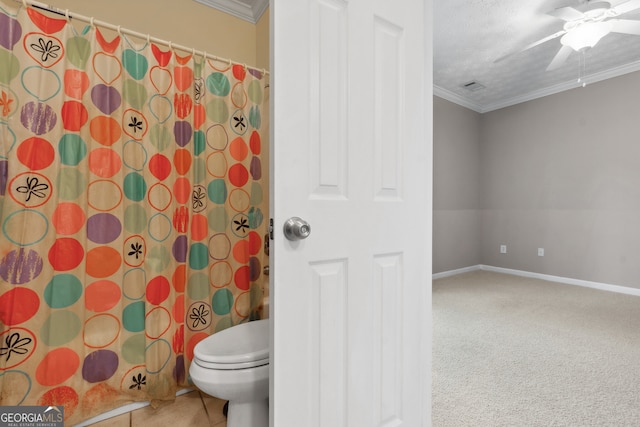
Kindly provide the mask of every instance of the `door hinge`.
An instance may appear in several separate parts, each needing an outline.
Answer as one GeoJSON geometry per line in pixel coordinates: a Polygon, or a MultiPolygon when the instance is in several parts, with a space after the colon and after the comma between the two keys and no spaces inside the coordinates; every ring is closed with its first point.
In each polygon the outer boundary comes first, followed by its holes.
{"type": "Polygon", "coordinates": [[[274,222],[273,218],[270,218],[269,225],[269,237],[272,241],[274,238],[274,222]]]}

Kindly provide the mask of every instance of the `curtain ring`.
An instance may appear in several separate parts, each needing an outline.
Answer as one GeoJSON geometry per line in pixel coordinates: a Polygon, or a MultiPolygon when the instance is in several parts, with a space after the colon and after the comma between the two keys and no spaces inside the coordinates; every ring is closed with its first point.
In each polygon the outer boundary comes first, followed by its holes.
{"type": "Polygon", "coordinates": [[[122,36],[120,35],[122,35],[121,32],[121,25],[118,25],[117,27],[117,31],[118,35],[122,36]]]}
{"type": "Polygon", "coordinates": [[[173,51],[173,46],[171,41],[169,41],[168,44],[170,50],[173,51]]]}
{"type": "Polygon", "coordinates": [[[95,27],[94,23],[94,19],[96,18],[92,17],[90,19],[90,25],[92,28],[95,27]]]}
{"type": "Polygon", "coordinates": [[[150,44],[150,34],[147,34],[146,39],[147,45],[150,44]]]}
{"type": "Polygon", "coordinates": [[[203,51],[203,61],[205,61],[206,63],[207,59],[207,52],[205,51],[203,51]]]}
{"type": "Polygon", "coordinates": [[[69,21],[70,23],[69,9],[66,9],[65,12],[65,17],[68,23],[69,21]]]}

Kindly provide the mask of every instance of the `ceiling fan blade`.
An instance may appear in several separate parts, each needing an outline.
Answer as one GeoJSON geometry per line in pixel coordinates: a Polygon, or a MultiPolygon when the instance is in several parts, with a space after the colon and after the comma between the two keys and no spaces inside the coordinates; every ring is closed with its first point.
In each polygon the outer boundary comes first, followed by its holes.
{"type": "MultiPolygon", "coordinates": [[[[571,7],[562,7],[553,10],[547,13],[550,15],[568,22],[568,21],[572,21],[582,19],[585,15],[581,12],[571,7]]],[[[631,0],[634,1],[636,0],[631,0]]]]}
{"type": "Polygon", "coordinates": [[[567,59],[573,50],[571,47],[563,45],[553,59],[549,65],[546,70],[549,71],[553,70],[561,66],[567,59]]]}
{"type": "Polygon", "coordinates": [[[612,19],[608,21],[612,24],[612,32],[627,34],[636,35],[640,35],[640,21],[636,20],[626,20],[612,19]]]}
{"type": "Polygon", "coordinates": [[[542,44],[560,37],[566,33],[565,29],[555,33],[537,41],[530,44],[517,51],[512,52],[506,55],[495,60],[494,63],[497,63],[511,56],[516,54],[527,50],[542,44]]]}
{"type": "Polygon", "coordinates": [[[611,9],[618,16],[635,10],[640,8],[640,0],[629,0],[625,2],[620,4],[619,5],[612,8],[611,9]]]}

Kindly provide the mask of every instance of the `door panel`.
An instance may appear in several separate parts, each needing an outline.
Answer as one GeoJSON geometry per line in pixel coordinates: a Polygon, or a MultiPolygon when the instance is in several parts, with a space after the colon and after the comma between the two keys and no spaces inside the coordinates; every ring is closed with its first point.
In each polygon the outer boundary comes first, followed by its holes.
{"type": "Polygon", "coordinates": [[[431,160],[431,63],[430,0],[271,0],[272,33],[272,209],[275,225],[272,258],[272,284],[271,425],[279,427],[300,426],[430,426],[431,160]],[[309,221],[312,231],[308,239],[292,242],[284,239],[282,224],[293,215],[309,221]]]}

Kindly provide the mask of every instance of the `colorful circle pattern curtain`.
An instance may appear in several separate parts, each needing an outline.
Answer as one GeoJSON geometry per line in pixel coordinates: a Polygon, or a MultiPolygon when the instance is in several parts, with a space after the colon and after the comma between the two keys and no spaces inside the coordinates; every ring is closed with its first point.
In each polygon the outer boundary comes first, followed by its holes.
{"type": "Polygon", "coordinates": [[[261,271],[268,261],[264,248],[268,213],[266,75],[239,65],[222,64],[116,34],[110,40],[92,25],[80,31],[65,19],[54,19],[30,8],[14,11],[0,10],[0,227],[0,405],[64,405],[66,421],[72,424],[133,400],[172,400],[178,388],[189,385],[188,368],[195,344],[212,333],[262,316],[261,306],[267,283],[261,271]]]}

